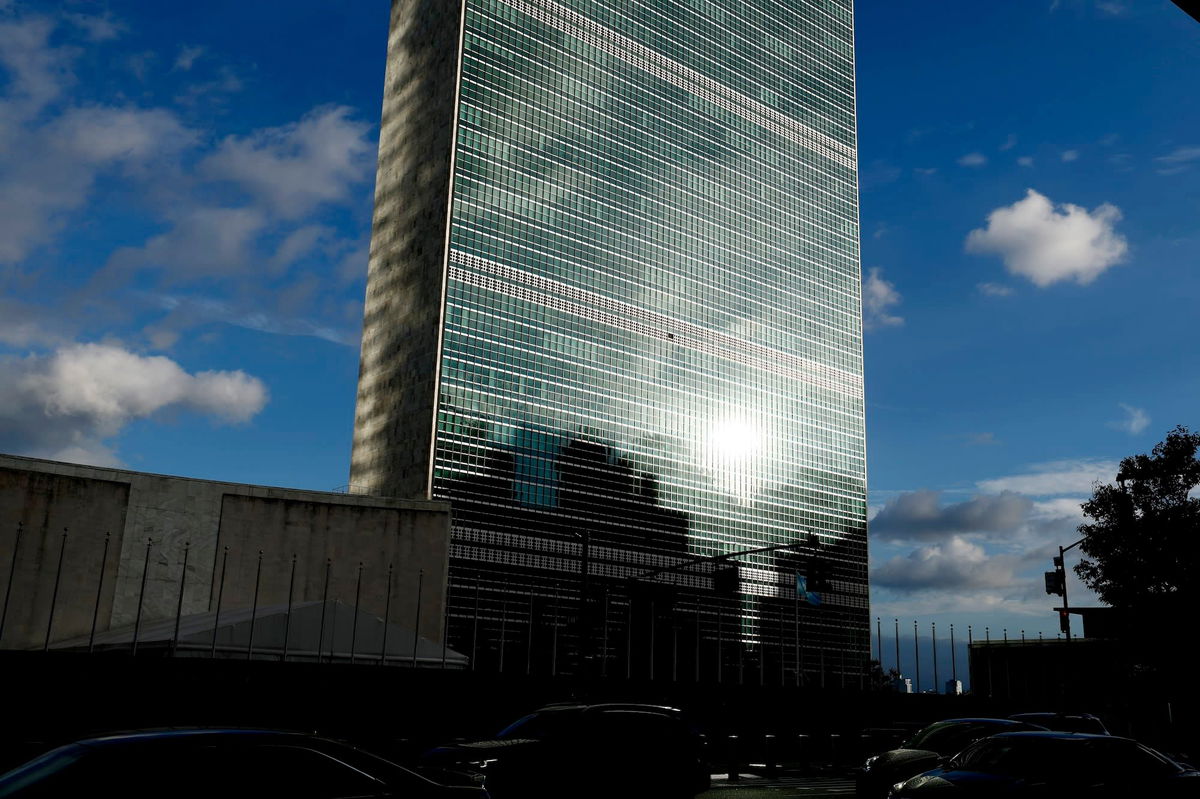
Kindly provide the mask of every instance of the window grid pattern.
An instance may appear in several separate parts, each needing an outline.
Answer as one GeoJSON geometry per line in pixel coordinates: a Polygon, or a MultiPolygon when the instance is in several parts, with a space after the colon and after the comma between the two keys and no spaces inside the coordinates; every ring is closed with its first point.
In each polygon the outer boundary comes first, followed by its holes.
{"type": "MultiPolygon", "coordinates": [[[[743,636],[765,648],[795,600],[794,575],[821,559],[828,565],[827,616],[810,625],[822,648],[862,654],[867,622],[861,300],[853,107],[852,29],[848,2],[795,0],[466,0],[433,493],[456,502],[451,581],[488,582],[503,592],[568,590],[584,556],[579,530],[591,531],[589,576],[621,586],[641,571],[750,548],[797,542],[798,561],[765,552],[737,566],[743,636]]],[[[680,570],[662,578],[678,586],[711,591],[714,577],[680,570]]]]}

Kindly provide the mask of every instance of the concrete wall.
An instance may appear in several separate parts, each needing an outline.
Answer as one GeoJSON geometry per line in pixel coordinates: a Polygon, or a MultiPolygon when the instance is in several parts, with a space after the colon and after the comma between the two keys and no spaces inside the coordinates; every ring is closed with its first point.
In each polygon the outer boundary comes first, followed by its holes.
{"type": "Polygon", "coordinates": [[[98,623],[106,625],[112,611],[130,490],[128,482],[44,472],[25,468],[0,455],[0,589],[9,601],[0,607],[4,622],[0,647],[41,647],[46,639],[51,603],[56,607],[51,635],[53,640],[88,634],[99,598],[98,623]],[[110,538],[105,558],[105,536],[110,538]]]}
{"type": "Polygon", "coordinates": [[[9,594],[0,648],[30,648],[44,645],[64,528],[67,542],[51,631],[51,642],[89,634],[94,613],[98,632],[135,623],[140,599],[143,621],[174,617],[182,595],[182,614],[214,610],[219,594],[223,610],[251,606],[257,581],[260,607],[286,603],[295,559],[294,601],[318,600],[325,595],[328,569],[328,598],[354,603],[362,563],[361,606],[382,616],[388,603],[388,566],[392,568],[390,614],[391,622],[411,629],[415,620],[418,580],[421,584],[421,635],[441,641],[451,513],[448,504],[266,487],[173,477],[0,455],[0,591],[9,594]],[[106,535],[110,554],[101,568],[106,535]],[[9,572],[15,563],[15,576],[9,593],[9,572]]]}

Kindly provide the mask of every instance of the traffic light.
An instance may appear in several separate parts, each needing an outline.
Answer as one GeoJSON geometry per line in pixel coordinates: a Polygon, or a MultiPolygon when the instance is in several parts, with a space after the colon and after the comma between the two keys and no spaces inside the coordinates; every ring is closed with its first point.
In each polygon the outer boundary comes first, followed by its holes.
{"type": "Polygon", "coordinates": [[[1059,615],[1060,630],[1065,634],[1069,635],[1070,631],[1070,623],[1069,614],[1066,609],[1061,609],[1058,611],[1059,615]]]}
{"type": "Polygon", "coordinates": [[[1045,572],[1045,590],[1047,594],[1056,595],[1065,597],[1065,572],[1063,560],[1062,556],[1054,556],[1052,560],[1055,570],[1051,572],[1045,572]]]}
{"type": "Polygon", "coordinates": [[[1061,571],[1049,571],[1044,573],[1045,585],[1045,590],[1047,594],[1062,596],[1064,595],[1064,573],[1061,571]]]}

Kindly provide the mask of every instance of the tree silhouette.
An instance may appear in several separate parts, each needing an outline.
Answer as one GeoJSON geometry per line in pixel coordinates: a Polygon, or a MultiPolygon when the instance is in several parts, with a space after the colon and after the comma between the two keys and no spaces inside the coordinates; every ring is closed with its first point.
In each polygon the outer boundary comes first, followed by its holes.
{"type": "Polygon", "coordinates": [[[1179,425],[1147,455],[1135,455],[1122,460],[1114,484],[1096,485],[1092,498],[1083,504],[1083,512],[1094,521],[1079,526],[1078,530],[1086,538],[1080,546],[1086,558],[1075,567],[1076,574],[1109,605],[1127,610],[1190,609],[1200,590],[1195,571],[1200,564],[1200,497],[1191,495],[1200,483],[1200,434],[1179,425]]]}

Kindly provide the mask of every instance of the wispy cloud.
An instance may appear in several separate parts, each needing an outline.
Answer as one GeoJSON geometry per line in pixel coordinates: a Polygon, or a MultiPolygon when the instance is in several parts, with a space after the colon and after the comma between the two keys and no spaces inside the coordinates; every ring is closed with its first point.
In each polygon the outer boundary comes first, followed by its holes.
{"type": "Polygon", "coordinates": [[[205,52],[206,48],[199,46],[182,46],[176,58],[173,67],[175,70],[186,71],[190,71],[196,62],[205,52]]]}
{"type": "Polygon", "coordinates": [[[976,285],[979,292],[987,296],[1004,297],[1010,296],[1014,294],[1014,289],[1005,285],[992,282],[983,282],[976,285]]]}
{"type": "Polygon", "coordinates": [[[1117,471],[1117,462],[1101,459],[1073,459],[1031,465],[1025,473],[979,481],[976,486],[982,491],[989,493],[1011,491],[1034,497],[1047,497],[1067,495],[1091,495],[1094,483],[1112,481],[1117,471]]]}
{"type": "Polygon", "coordinates": [[[1141,433],[1147,428],[1151,420],[1149,416],[1144,409],[1131,406],[1124,403],[1118,403],[1119,407],[1126,413],[1125,418],[1110,422],[1108,427],[1135,435],[1141,433]]]}
{"type": "Polygon", "coordinates": [[[957,161],[958,165],[969,167],[980,167],[985,165],[989,162],[987,158],[984,154],[977,152],[971,152],[960,157],[957,161]]]}
{"type": "Polygon", "coordinates": [[[1166,155],[1157,157],[1155,161],[1163,166],[1156,170],[1160,174],[1167,175],[1176,174],[1190,169],[1200,158],[1200,147],[1180,147],[1166,155]]]}

